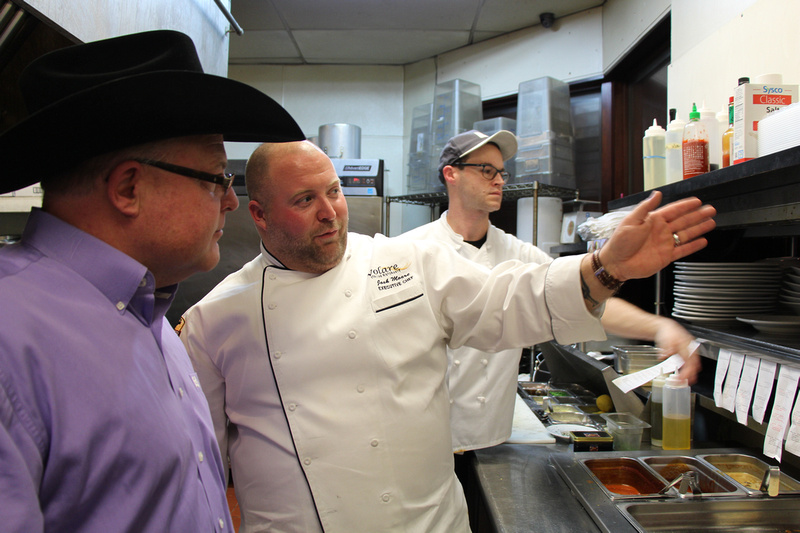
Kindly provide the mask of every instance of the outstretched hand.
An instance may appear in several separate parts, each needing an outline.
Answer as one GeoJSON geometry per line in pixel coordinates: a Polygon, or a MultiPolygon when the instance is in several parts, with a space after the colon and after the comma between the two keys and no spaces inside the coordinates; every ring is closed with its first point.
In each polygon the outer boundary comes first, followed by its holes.
{"type": "Polygon", "coordinates": [[[622,281],[652,276],[670,263],[702,249],[707,245],[707,241],[702,235],[715,228],[714,216],[717,212],[711,205],[703,205],[699,198],[689,198],[673,202],[657,209],[661,199],[661,192],[655,191],[626,216],[600,251],[602,263],[609,274],[622,281]]]}

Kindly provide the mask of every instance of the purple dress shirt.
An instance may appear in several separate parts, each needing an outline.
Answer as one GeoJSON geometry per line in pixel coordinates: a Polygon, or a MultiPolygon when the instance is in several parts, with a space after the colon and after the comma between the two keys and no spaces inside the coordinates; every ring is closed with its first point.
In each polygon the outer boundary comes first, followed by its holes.
{"type": "Polygon", "coordinates": [[[95,238],[40,210],[33,210],[20,243],[0,249],[0,530],[18,532],[191,532],[233,531],[225,493],[224,470],[206,401],[185,350],[164,316],[176,288],[155,291],[153,274],[135,260],[95,238]]]}

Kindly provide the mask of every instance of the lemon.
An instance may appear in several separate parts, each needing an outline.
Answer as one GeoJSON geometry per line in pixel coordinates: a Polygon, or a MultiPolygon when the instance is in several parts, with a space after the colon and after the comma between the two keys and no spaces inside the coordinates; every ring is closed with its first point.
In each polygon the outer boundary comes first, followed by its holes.
{"type": "Polygon", "coordinates": [[[612,400],[608,394],[604,394],[599,396],[596,400],[596,405],[601,412],[609,412],[613,410],[613,404],[612,400]]]}

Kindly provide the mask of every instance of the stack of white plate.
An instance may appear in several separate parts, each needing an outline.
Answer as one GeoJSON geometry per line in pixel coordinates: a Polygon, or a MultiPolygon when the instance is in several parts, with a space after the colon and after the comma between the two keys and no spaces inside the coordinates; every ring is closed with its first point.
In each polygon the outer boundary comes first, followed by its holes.
{"type": "Polygon", "coordinates": [[[800,103],[795,103],[769,114],[758,122],[758,155],[763,156],[800,145],[800,103]]]}
{"type": "Polygon", "coordinates": [[[717,324],[736,323],[736,316],[772,313],[776,309],[781,285],[781,271],[779,265],[773,262],[721,263],[701,263],[675,262],[675,271],[673,316],[694,323],[717,324]]]}
{"type": "Polygon", "coordinates": [[[780,294],[780,302],[783,306],[793,310],[795,313],[800,314],[800,267],[793,266],[785,272],[783,285],[780,294]]]}

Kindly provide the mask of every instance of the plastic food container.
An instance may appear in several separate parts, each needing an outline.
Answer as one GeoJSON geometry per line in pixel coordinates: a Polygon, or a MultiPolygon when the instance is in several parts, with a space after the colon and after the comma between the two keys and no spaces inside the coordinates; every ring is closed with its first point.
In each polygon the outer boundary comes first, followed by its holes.
{"type": "Polygon", "coordinates": [[[627,451],[640,449],[641,445],[643,430],[650,427],[649,424],[628,413],[601,413],[602,418],[606,420],[608,432],[614,437],[613,449],[619,451],[627,451]]]}

